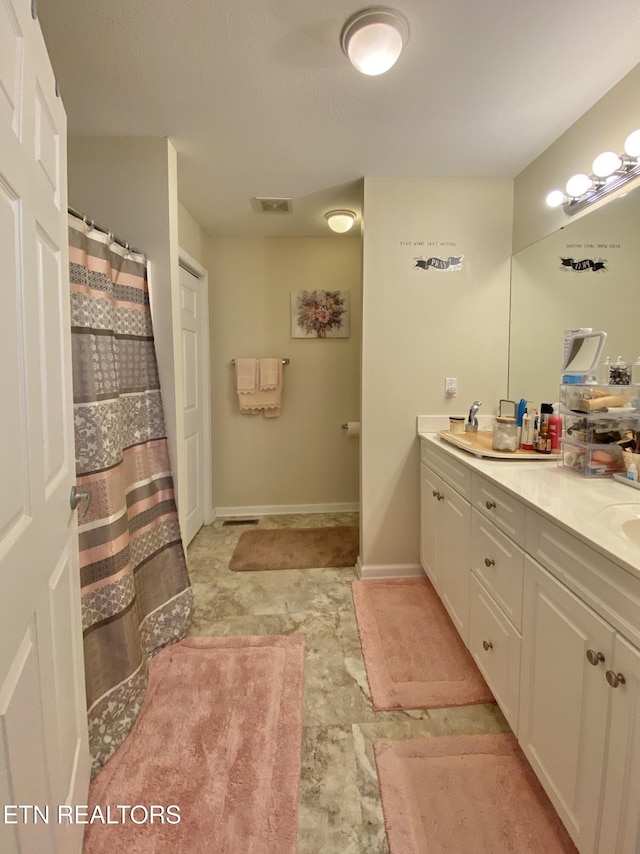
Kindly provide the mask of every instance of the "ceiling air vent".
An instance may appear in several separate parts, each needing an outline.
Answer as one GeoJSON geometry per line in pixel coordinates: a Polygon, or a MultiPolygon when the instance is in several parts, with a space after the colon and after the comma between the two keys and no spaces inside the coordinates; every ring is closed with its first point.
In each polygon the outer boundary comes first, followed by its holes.
{"type": "Polygon", "coordinates": [[[259,212],[266,213],[290,213],[292,210],[292,202],[291,198],[275,197],[256,197],[254,201],[259,212]]]}

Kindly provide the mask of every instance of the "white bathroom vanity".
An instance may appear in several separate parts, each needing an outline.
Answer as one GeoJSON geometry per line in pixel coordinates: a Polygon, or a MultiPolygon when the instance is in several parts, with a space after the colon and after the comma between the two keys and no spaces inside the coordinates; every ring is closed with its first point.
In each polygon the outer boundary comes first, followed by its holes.
{"type": "Polygon", "coordinates": [[[436,433],[421,433],[421,563],[485,678],[528,759],[581,854],[636,854],[640,849],[640,523],[640,492],[610,479],[588,480],[553,463],[480,459],[441,441],[436,433]]]}

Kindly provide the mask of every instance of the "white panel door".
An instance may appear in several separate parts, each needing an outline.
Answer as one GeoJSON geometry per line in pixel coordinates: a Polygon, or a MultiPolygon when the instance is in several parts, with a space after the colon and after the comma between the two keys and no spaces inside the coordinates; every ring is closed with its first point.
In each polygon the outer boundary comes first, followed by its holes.
{"type": "Polygon", "coordinates": [[[203,357],[202,336],[203,310],[202,282],[184,268],[180,267],[182,353],[183,357],[184,443],[186,474],[186,496],[181,497],[182,509],[183,539],[186,547],[204,523],[204,471],[203,424],[203,380],[202,361],[203,357]]]}
{"type": "Polygon", "coordinates": [[[32,813],[10,812],[10,822],[0,821],[0,850],[3,854],[47,852],[70,854],[81,850],[83,827],[56,823],[56,805],[87,803],[89,764],[83,665],[76,518],[69,505],[69,494],[75,479],[70,343],[66,171],[66,120],[38,23],[32,20],[27,0],[0,0],[0,279],[3,295],[0,316],[0,379],[2,439],[0,446],[2,489],[0,493],[0,796],[3,805],[28,805],[51,810],[48,822],[34,822],[32,813]]]}

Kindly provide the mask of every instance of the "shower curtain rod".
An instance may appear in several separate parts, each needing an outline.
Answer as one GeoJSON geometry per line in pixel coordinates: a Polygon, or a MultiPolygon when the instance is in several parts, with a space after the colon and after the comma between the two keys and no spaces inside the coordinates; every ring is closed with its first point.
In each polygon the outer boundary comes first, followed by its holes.
{"type": "Polygon", "coordinates": [[[113,234],[113,232],[99,225],[92,219],[69,206],[68,213],[80,219],[88,226],[90,231],[95,230],[108,236],[110,240],[123,248],[128,252],[134,254],[142,255],[146,263],[147,258],[146,253],[130,245],[130,244],[113,234]]]}

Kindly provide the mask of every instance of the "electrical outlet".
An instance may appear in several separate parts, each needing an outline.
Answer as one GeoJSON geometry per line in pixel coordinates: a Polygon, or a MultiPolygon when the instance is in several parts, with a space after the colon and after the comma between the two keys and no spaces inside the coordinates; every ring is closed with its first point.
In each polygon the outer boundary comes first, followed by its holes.
{"type": "Polygon", "coordinates": [[[448,397],[457,397],[457,378],[445,378],[445,395],[448,397]]]}

